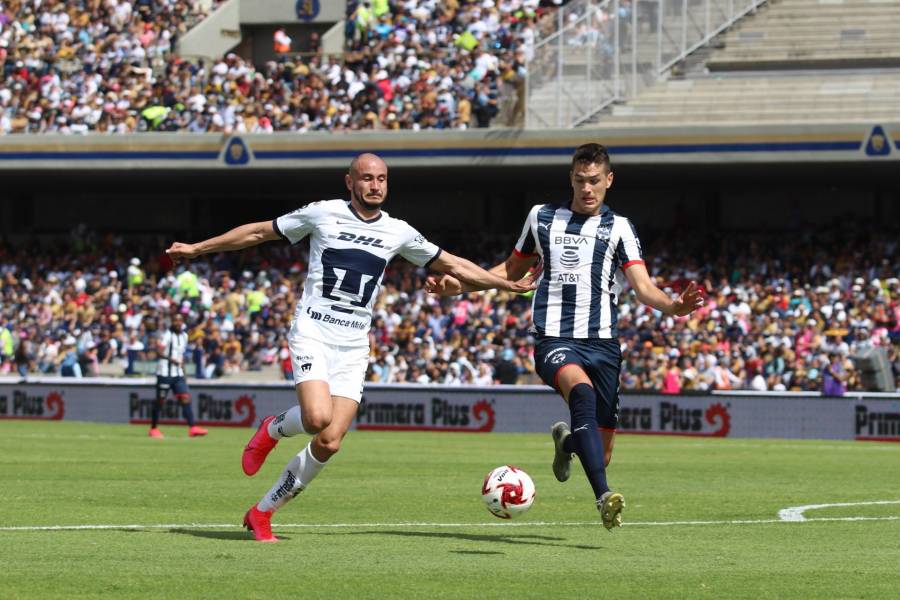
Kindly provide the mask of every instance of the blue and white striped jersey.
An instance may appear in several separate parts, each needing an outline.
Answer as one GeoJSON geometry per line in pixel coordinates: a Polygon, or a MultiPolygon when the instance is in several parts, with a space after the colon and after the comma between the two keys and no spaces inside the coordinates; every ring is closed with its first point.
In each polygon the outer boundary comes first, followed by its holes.
{"type": "Polygon", "coordinates": [[[628,219],[617,214],[604,205],[599,215],[590,216],[574,213],[566,206],[546,204],[532,207],[514,251],[519,256],[540,256],[544,265],[533,298],[533,322],[535,333],[542,336],[570,338],[612,338],[617,336],[617,298],[625,283],[624,270],[635,264],[643,264],[640,243],[633,225],[628,219]]]}
{"type": "Polygon", "coordinates": [[[161,335],[157,342],[158,354],[157,370],[156,375],[164,377],[185,377],[185,373],[182,364],[177,364],[169,359],[175,358],[183,361],[188,343],[188,334],[184,331],[176,333],[167,328],[161,335]]]}

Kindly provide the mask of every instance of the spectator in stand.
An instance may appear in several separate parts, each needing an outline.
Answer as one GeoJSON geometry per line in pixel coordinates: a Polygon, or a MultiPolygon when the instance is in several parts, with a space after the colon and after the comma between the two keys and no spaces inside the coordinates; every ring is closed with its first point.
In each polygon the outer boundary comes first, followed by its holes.
{"type": "Polygon", "coordinates": [[[844,382],[847,377],[840,355],[831,353],[823,369],[822,390],[823,395],[828,396],[843,396],[846,391],[844,382]]]}
{"type": "Polygon", "coordinates": [[[76,341],[74,337],[70,335],[62,341],[62,349],[59,355],[59,375],[63,377],[69,377],[82,378],[82,370],[79,361],[79,356],[76,349],[76,341]]]}
{"type": "Polygon", "coordinates": [[[500,93],[523,95],[511,76],[505,65],[516,65],[517,78],[523,78],[525,58],[532,53],[539,10],[532,0],[509,0],[500,4],[471,2],[364,1],[347,3],[352,30],[343,63],[317,54],[296,62],[290,62],[291,40],[282,28],[276,31],[273,41],[279,60],[254,66],[232,53],[212,63],[189,64],[172,52],[178,37],[206,15],[199,3],[162,0],[141,4],[136,11],[129,2],[104,2],[85,7],[78,3],[14,3],[7,11],[17,27],[0,24],[0,46],[4,53],[6,84],[0,91],[0,133],[177,131],[253,132],[363,129],[367,128],[406,129],[468,127],[468,113],[476,116],[479,126],[487,126],[497,114],[500,93]],[[382,70],[398,102],[381,95],[364,110],[351,102],[382,70]],[[481,86],[477,111],[465,104],[476,86],[481,86]],[[455,113],[461,104],[465,109],[457,122],[455,113]],[[435,107],[434,96],[442,96],[439,107],[435,107]]]}
{"type": "Polygon", "coordinates": [[[273,36],[273,49],[276,54],[289,54],[292,50],[292,39],[287,34],[283,26],[275,29],[273,36]]]}
{"type": "MultiPolygon", "coordinates": [[[[900,285],[896,233],[884,232],[855,240],[844,226],[841,245],[835,242],[836,231],[824,229],[808,239],[778,236],[768,240],[763,232],[716,241],[698,236],[695,247],[683,238],[676,245],[664,231],[648,254],[661,257],[652,267],[662,285],[676,291],[687,278],[703,281],[708,304],[689,319],[672,320],[639,307],[629,294],[623,294],[619,322],[623,356],[622,389],[662,390],[669,360],[675,357],[682,391],[714,390],[719,363],[727,358],[732,389],[776,389],[821,391],[829,354],[841,355],[845,390],[861,390],[862,384],[849,357],[868,346],[886,348],[897,379],[900,351],[900,285]],[[802,264],[782,264],[785,256],[818,257],[802,264]]],[[[105,375],[121,374],[138,361],[154,359],[159,320],[177,306],[186,320],[198,375],[225,376],[223,342],[219,332],[226,330],[240,343],[242,358],[236,377],[266,362],[255,357],[268,351],[266,338],[282,338],[289,324],[294,291],[305,276],[306,255],[302,248],[267,249],[266,261],[254,256],[239,264],[216,257],[190,264],[197,277],[195,295],[192,286],[180,287],[176,278],[150,258],[159,252],[152,244],[128,246],[126,239],[104,238],[86,229],[64,242],[21,245],[12,250],[0,240],[0,320],[10,332],[14,347],[5,360],[7,373],[19,368],[15,357],[25,333],[36,357],[27,370],[32,373],[56,374],[65,355],[60,344],[70,335],[81,345],[74,348],[79,369],[94,364],[87,346],[90,338],[97,347],[96,370],[105,375]],[[126,272],[138,256],[143,279],[134,282],[126,272]],[[248,300],[250,292],[263,292],[263,303],[248,300]]],[[[527,298],[492,292],[444,301],[421,293],[421,273],[404,265],[390,265],[385,275],[383,292],[377,299],[370,338],[372,350],[370,381],[378,370],[380,382],[407,381],[411,367],[421,360],[419,376],[433,364],[450,381],[469,376],[485,381],[500,361],[505,348],[513,348],[519,382],[533,382],[532,343],[527,330],[531,307],[527,298]]],[[[457,234],[453,247],[496,259],[507,241],[457,234]]],[[[271,377],[282,378],[275,365],[271,377]]]]}

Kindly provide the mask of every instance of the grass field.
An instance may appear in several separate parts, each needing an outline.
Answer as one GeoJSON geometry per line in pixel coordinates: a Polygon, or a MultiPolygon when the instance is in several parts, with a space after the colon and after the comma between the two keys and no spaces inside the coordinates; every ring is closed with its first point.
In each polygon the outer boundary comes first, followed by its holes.
{"type": "Polygon", "coordinates": [[[245,510],[267,490],[291,455],[305,444],[303,437],[281,443],[255,478],[244,477],[239,466],[240,451],[252,431],[216,429],[205,439],[187,439],[182,428],[168,427],[166,440],[151,440],[140,427],[73,423],[0,422],[0,598],[406,598],[900,598],[900,503],[825,507],[806,511],[807,522],[780,522],[779,510],[794,506],[900,500],[900,444],[740,440],[623,436],[618,441],[609,481],[626,496],[625,526],[609,534],[601,525],[580,467],[567,484],[557,484],[550,470],[550,435],[397,433],[351,432],[341,452],[308,490],[277,514],[273,525],[280,544],[259,544],[238,527],[245,510]],[[512,524],[495,519],[484,509],[479,492],[482,478],[494,465],[513,463],[531,473],[539,493],[531,511],[512,524]],[[37,529],[38,526],[139,525],[146,527],[97,529],[37,529]]]}

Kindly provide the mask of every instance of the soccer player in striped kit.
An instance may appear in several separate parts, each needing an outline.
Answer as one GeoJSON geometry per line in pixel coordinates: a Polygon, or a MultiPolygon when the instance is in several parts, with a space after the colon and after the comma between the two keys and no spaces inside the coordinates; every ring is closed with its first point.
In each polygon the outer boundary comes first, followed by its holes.
{"type": "MultiPolygon", "coordinates": [[[[521,279],[538,262],[541,272],[533,298],[533,331],[537,339],[534,358],[537,371],[543,381],[558,391],[569,406],[572,427],[561,421],[550,428],[555,448],[552,468],[559,482],[569,479],[572,454],[577,454],[592,488],[604,526],[609,530],[621,524],[624,495],[610,490],[605,471],[611,459],[618,420],[618,385],[622,351],[617,337],[617,298],[627,280],[641,302],[669,315],[684,316],[704,303],[694,281],[677,297],[671,298],[653,283],[645,267],[637,234],[631,222],[608,208],[603,202],[614,178],[607,149],[593,142],[576,149],[572,159],[570,177],[573,193],[571,201],[565,205],[546,204],[533,206],[511,256],[490,271],[513,281],[521,279]]],[[[447,276],[428,279],[428,290],[445,296],[482,289],[447,276]]]]}

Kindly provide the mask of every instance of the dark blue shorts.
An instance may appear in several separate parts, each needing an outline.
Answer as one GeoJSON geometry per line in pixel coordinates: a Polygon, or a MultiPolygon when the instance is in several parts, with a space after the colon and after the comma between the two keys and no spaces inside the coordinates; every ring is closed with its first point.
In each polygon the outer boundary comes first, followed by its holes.
{"type": "Polygon", "coordinates": [[[189,391],[185,377],[169,377],[157,376],[156,391],[156,398],[166,398],[170,389],[175,396],[184,395],[188,395],[189,391]]]}
{"type": "Polygon", "coordinates": [[[580,339],[544,337],[537,340],[534,357],[537,373],[545,383],[558,391],[557,381],[559,373],[565,368],[572,365],[580,366],[589,377],[597,394],[597,409],[598,423],[601,429],[616,430],[618,423],[619,401],[619,378],[621,362],[621,353],[618,339],[580,339]]]}

